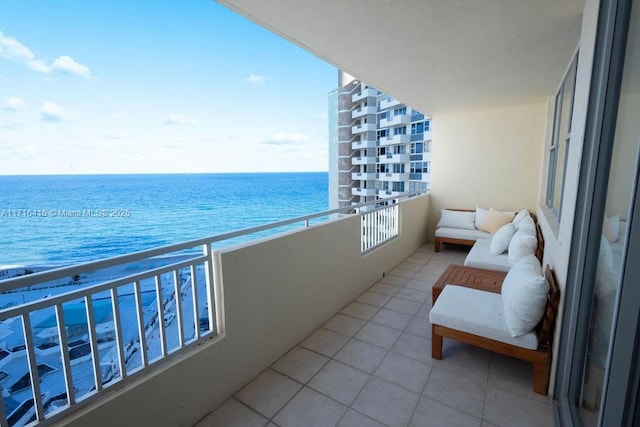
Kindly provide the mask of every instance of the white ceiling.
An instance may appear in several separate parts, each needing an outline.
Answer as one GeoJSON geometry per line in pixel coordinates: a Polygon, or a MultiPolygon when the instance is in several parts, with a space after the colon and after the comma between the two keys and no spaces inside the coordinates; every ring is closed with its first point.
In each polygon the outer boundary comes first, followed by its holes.
{"type": "Polygon", "coordinates": [[[568,63],[578,44],[584,0],[216,0],[222,4],[291,41],[321,58],[428,115],[450,111],[494,107],[538,101],[554,93],[568,63]]]}

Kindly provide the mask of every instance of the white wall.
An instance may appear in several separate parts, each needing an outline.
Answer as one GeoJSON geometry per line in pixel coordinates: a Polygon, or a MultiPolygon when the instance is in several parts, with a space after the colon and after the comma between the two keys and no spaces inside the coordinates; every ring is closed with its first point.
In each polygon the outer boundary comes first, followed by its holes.
{"type": "Polygon", "coordinates": [[[534,213],[536,209],[546,125],[547,102],[502,108],[434,115],[431,187],[430,232],[432,236],[442,208],[466,208],[473,209],[477,206],[508,210],[526,208],[534,213]]]}
{"type": "MultiPolygon", "coordinates": [[[[545,240],[545,246],[544,263],[550,265],[556,274],[561,291],[561,298],[556,326],[556,339],[559,335],[563,313],[565,290],[577,194],[580,166],[583,147],[590,87],[598,14],[599,0],[587,0],[584,7],[576,80],[576,84],[572,120],[572,130],[569,149],[567,155],[564,190],[561,211],[563,215],[559,224],[555,218],[542,204],[538,209],[538,216],[545,240]]],[[[553,390],[559,341],[554,339],[554,353],[551,376],[550,390],[553,390]]],[[[550,143],[550,136],[547,142],[547,150],[550,143]]],[[[571,58],[566,58],[567,65],[571,58]]]]}
{"type": "Polygon", "coordinates": [[[258,244],[249,244],[222,251],[219,256],[222,268],[220,275],[225,317],[223,324],[224,332],[220,338],[203,344],[187,354],[162,365],[151,374],[114,392],[90,406],[63,420],[63,424],[77,426],[191,426],[215,408],[379,279],[423,245],[427,239],[426,229],[429,194],[401,203],[401,235],[380,248],[364,256],[360,252],[360,216],[352,216],[264,240],[258,244]]]}

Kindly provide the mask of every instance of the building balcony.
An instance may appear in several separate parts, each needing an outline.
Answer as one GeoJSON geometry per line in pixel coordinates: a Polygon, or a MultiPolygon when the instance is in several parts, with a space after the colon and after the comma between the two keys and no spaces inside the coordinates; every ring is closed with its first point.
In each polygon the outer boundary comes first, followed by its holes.
{"type": "Polygon", "coordinates": [[[376,195],[376,189],[374,188],[368,188],[358,187],[356,188],[352,188],[352,194],[358,196],[372,196],[376,195]]]}
{"type": "Polygon", "coordinates": [[[411,116],[408,114],[401,114],[393,116],[386,119],[379,120],[379,128],[385,128],[393,126],[405,125],[411,123],[411,116]]]}
{"type": "Polygon", "coordinates": [[[352,158],[352,165],[375,165],[377,157],[375,156],[358,156],[352,158]]]}
{"type": "Polygon", "coordinates": [[[377,97],[378,93],[378,91],[372,88],[365,88],[367,89],[363,89],[356,93],[352,95],[352,102],[356,103],[366,98],[371,97],[377,97]]]}
{"type": "Polygon", "coordinates": [[[352,144],[352,149],[357,150],[359,149],[376,148],[378,144],[378,141],[374,139],[360,139],[362,140],[354,141],[352,144]]]}
{"type": "Polygon", "coordinates": [[[352,118],[354,119],[367,115],[375,115],[377,112],[377,107],[373,106],[363,106],[365,107],[360,107],[352,111],[352,118]]]}
{"type": "Polygon", "coordinates": [[[382,110],[395,107],[396,106],[402,105],[402,102],[388,96],[384,97],[381,97],[379,101],[380,109],[382,110]]]}
{"type": "Polygon", "coordinates": [[[352,127],[352,133],[355,134],[371,131],[370,132],[376,131],[377,127],[375,123],[363,123],[365,124],[360,124],[353,126],[352,127]]]}
{"type": "Polygon", "coordinates": [[[409,162],[410,156],[409,154],[405,153],[401,154],[397,154],[387,153],[385,156],[385,163],[405,163],[409,162]]]}
{"type": "Polygon", "coordinates": [[[385,145],[390,145],[407,144],[411,142],[411,135],[405,134],[400,134],[398,135],[393,135],[389,137],[388,138],[385,142],[385,145]]]}
{"type": "MultiPolygon", "coordinates": [[[[312,417],[336,426],[339,422],[374,421],[388,425],[423,425],[428,421],[443,425],[456,420],[463,424],[504,424],[503,420],[533,420],[542,425],[552,424],[552,409],[548,400],[531,392],[530,365],[445,339],[442,361],[431,360],[429,313],[431,306],[431,287],[450,262],[461,264],[467,252],[454,250],[434,254],[432,244],[425,241],[430,195],[421,195],[375,211],[341,217],[260,240],[226,247],[206,256],[206,300],[214,302],[209,310],[215,318],[213,330],[193,345],[174,353],[168,352],[160,361],[149,359],[154,369],[144,367],[130,375],[102,384],[80,405],[61,406],[55,412],[39,414],[48,422],[81,425],[229,425],[227,420],[236,420],[238,425],[276,423],[280,425],[307,425],[312,417]]],[[[62,304],[53,298],[51,308],[62,304]]],[[[97,369],[89,357],[87,366],[97,369]]],[[[38,310],[48,303],[40,301],[38,310]]],[[[150,270],[151,275],[164,273],[150,270]]]]}
{"type": "Polygon", "coordinates": [[[384,173],[379,173],[378,179],[381,181],[392,181],[396,182],[405,181],[409,179],[409,173],[399,173],[388,172],[384,173]]]}
{"type": "Polygon", "coordinates": [[[366,181],[371,180],[375,180],[376,178],[376,173],[374,172],[353,172],[352,175],[352,179],[355,180],[366,181]]]}

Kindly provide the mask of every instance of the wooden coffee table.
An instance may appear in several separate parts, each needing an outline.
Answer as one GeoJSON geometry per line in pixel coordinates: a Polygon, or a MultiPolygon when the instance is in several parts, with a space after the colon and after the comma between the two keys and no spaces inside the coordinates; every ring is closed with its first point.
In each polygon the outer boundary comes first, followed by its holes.
{"type": "Polygon", "coordinates": [[[490,270],[451,264],[443,273],[434,285],[432,291],[432,301],[434,304],[446,284],[450,284],[464,286],[472,288],[496,293],[500,293],[501,289],[502,283],[507,273],[505,272],[490,270]]]}

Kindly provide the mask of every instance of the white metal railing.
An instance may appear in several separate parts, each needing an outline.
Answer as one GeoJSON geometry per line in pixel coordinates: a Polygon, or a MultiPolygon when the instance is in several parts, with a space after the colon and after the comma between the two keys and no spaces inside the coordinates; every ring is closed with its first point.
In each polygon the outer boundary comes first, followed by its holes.
{"type": "Polygon", "coordinates": [[[398,235],[399,200],[414,196],[420,193],[405,193],[400,196],[364,203],[210,237],[67,267],[54,269],[0,281],[1,295],[22,299],[0,311],[0,376],[3,397],[0,401],[0,426],[10,426],[58,420],[79,403],[99,398],[106,389],[130,379],[155,364],[217,335],[220,322],[215,280],[217,267],[212,244],[230,239],[301,223],[308,227],[313,219],[325,219],[331,215],[359,213],[362,219],[362,253],[367,252],[398,235]],[[81,287],[82,279],[93,276],[93,284],[81,287]],[[360,213],[365,206],[377,209],[360,213]],[[47,293],[62,290],[53,296],[47,293]]]}
{"type": "Polygon", "coordinates": [[[363,253],[367,252],[399,235],[399,205],[393,204],[361,215],[362,232],[361,245],[361,249],[363,253]]]}

